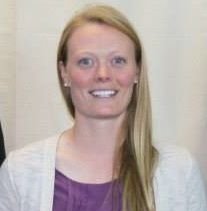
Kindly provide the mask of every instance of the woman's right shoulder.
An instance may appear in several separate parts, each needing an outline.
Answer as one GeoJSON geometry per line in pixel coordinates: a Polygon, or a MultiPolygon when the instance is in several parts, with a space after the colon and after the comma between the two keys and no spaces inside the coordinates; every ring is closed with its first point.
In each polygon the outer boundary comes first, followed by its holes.
{"type": "MultiPolygon", "coordinates": [[[[0,171],[0,189],[5,195],[0,194],[0,210],[12,210],[19,205],[19,203],[27,205],[33,207],[31,203],[28,205],[27,201],[37,201],[37,204],[40,204],[39,199],[40,191],[44,182],[44,178],[47,178],[47,181],[53,181],[54,175],[56,148],[59,136],[55,136],[39,141],[28,144],[22,148],[11,151],[8,155],[6,159],[1,166],[0,171]],[[31,185],[32,187],[32,193],[31,190],[31,185]]],[[[29,209],[30,210],[34,210],[33,208],[29,209]]]]}
{"type": "Polygon", "coordinates": [[[41,140],[30,143],[19,149],[14,150],[9,153],[5,161],[9,170],[11,171],[15,169],[15,171],[19,169],[24,169],[27,167],[31,169],[40,166],[44,159],[48,157],[55,158],[56,146],[57,146],[58,138],[60,136],[53,136],[46,139],[41,140]]]}

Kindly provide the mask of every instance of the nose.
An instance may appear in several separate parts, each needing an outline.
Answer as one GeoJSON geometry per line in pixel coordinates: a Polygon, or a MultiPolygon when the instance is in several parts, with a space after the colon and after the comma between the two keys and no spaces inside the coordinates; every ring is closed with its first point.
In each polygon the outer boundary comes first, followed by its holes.
{"type": "Polygon", "coordinates": [[[106,66],[108,65],[105,64],[101,64],[97,67],[96,74],[96,81],[102,82],[106,82],[110,81],[112,77],[112,73],[110,68],[106,66]]]}

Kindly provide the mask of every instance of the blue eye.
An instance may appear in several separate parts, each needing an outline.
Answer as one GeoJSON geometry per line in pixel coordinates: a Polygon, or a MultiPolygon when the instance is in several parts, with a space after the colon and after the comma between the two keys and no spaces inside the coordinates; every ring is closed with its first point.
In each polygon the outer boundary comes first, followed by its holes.
{"type": "Polygon", "coordinates": [[[85,57],[87,58],[82,58],[78,60],[77,64],[81,67],[85,68],[89,68],[93,66],[94,65],[94,61],[90,58],[89,58],[85,57]]]}
{"type": "Polygon", "coordinates": [[[122,66],[126,64],[127,62],[125,58],[120,56],[116,56],[118,57],[114,57],[112,60],[112,65],[115,66],[121,67],[122,66]]]}

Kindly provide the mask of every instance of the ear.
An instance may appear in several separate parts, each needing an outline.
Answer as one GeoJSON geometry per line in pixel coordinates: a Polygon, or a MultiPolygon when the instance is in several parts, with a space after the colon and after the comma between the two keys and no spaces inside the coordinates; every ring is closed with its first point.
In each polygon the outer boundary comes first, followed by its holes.
{"type": "Polygon", "coordinates": [[[58,63],[60,73],[63,83],[66,83],[67,84],[69,80],[69,75],[66,68],[65,63],[64,65],[63,61],[60,61],[59,64],[58,63]]]}
{"type": "Polygon", "coordinates": [[[135,84],[138,83],[140,72],[140,68],[141,67],[137,66],[135,77],[134,82],[135,84]]]}

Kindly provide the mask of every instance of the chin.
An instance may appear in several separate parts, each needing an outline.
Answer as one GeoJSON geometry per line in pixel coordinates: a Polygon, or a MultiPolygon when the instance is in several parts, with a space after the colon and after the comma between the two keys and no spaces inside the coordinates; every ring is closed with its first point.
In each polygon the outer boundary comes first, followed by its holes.
{"type": "Polygon", "coordinates": [[[106,108],[107,107],[100,109],[101,108],[96,109],[98,108],[91,109],[90,107],[90,110],[88,109],[80,111],[76,110],[76,114],[77,116],[81,115],[83,117],[85,116],[86,118],[97,119],[97,120],[100,119],[113,119],[118,118],[125,115],[126,113],[126,109],[124,108],[120,109],[116,108],[106,108]]]}
{"type": "Polygon", "coordinates": [[[117,109],[115,112],[109,111],[104,111],[95,113],[97,112],[95,112],[93,113],[93,117],[97,119],[112,119],[117,118],[125,114],[127,112],[120,112],[122,111],[118,112],[117,109]]]}

